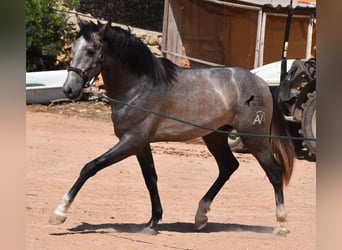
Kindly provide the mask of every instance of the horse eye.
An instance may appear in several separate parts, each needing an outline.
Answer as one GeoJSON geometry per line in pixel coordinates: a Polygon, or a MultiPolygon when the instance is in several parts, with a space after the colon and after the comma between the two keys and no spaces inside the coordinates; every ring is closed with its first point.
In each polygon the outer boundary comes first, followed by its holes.
{"type": "Polygon", "coordinates": [[[95,54],[95,50],[91,48],[87,49],[87,55],[90,56],[94,56],[95,54]]]}

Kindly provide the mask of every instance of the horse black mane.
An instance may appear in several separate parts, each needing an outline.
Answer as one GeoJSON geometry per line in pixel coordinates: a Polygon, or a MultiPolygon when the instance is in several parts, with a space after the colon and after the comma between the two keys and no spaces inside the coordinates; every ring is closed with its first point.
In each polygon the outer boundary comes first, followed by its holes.
{"type": "MultiPolygon", "coordinates": [[[[141,75],[146,75],[150,77],[155,84],[163,82],[164,83],[171,83],[176,77],[178,66],[173,63],[169,60],[165,58],[159,58],[155,57],[148,47],[143,42],[128,31],[116,26],[114,27],[110,27],[104,39],[105,48],[109,50],[109,52],[117,56],[125,67],[131,71],[141,75]]],[[[77,38],[82,36],[87,40],[91,40],[94,33],[99,31],[103,24],[96,24],[91,21],[83,24],[77,38]]]]}

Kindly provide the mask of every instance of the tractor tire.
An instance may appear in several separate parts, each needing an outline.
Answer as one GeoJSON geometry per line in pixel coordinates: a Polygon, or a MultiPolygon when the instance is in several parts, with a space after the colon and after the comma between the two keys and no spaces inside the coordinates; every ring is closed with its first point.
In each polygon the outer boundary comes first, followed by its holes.
{"type": "MultiPolygon", "coordinates": [[[[247,148],[242,142],[241,138],[239,136],[233,135],[229,135],[227,139],[228,141],[228,143],[232,151],[238,153],[248,153],[248,149],[247,148]]],[[[234,129],[233,129],[230,131],[235,133],[238,132],[234,129]]]]}
{"type": "MultiPolygon", "coordinates": [[[[235,135],[228,135],[228,143],[229,145],[232,149],[240,145],[241,142],[242,144],[241,139],[239,136],[235,135]]],[[[236,133],[237,131],[234,129],[233,128],[230,132],[236,133]]]]}
{"type": "MultiPolygon", "coordinates": [[[[302,114],[300,134],[304,137],[307,138],[316,138],[316,91],[307,94],[308,98],[306,102],[302,104],[303,113],[302,114]]],[[[308,140],[304,140],[302,144],[306,148],[307,148],[309,156],[312,157],[316,157],[316,141],[308,140]]]]}

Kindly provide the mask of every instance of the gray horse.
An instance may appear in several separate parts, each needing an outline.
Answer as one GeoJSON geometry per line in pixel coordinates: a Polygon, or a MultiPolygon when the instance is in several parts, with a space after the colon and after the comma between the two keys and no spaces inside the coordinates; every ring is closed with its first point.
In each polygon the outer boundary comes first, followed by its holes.
{"type": "MultiPolygon", "coordinates": [[[[263,80],[244,69],[229,67],[216,67],[187,69],[181,68],[164,58],[156,58],[142,42],[126,30],[111,26],[111,22],[104,24],[84,21],[77,17],[80,31],[73,45],[73,58],[64,87],[65,95],[73,100],[81,98],[84,86],[89,80],[101,73],[103,78],[107,95],[128,104],[149,109],[208,127],[223,130],[235,129],[240,132],[267,135],[287,135],[283,119],[267,85],[263,80]]],[[[195,219],[195,229],[200,230],[207,224],[208,218],[206,214],[210,209],[211,203],[222,187],[239,165],[227,143],[227,134],[221,133],[187,125],[117,103],[112,102],[112,117],[115,133],[119,140],[117,144],[102,155],[86,164],[82,169],[79,177],[69,191],[65,194],[49,220],[50,224],[59,224],[65,222],[67,211],[84,183],[102,169],[126,158],[132,155],[136,156],[141,167],[144,179],[150,195],[152,210],[152,215],[145,229],[152,233],[157,233],[157,224],[162,217],[162,208],[158,192],[156,172],[150,146],[150,142],[167,141],[182,141],[202,137],[209,150],[216,160],[219,170],[218,177],[199,203],[195,219]]],[[[293,170],[294,149],[291,141],[273,138],[242,136],[243,142],[258,161],[265,172],[274,189],[275,195],[277,223],[274,232],[281,234],[288,233],[285,224],[287,215],[284,204],[283,186],[288,184],[293,170]]]]}

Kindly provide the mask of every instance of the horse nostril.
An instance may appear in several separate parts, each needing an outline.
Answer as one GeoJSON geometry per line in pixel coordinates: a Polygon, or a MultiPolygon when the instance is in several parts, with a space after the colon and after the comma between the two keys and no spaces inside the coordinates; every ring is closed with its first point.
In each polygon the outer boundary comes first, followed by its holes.
{"type": "Polygon", "coordinates": [[[64,87],[64,94],[68,97],[72,96],[73,94],[72,88],[68,86],[64,87]]]}
{"type": "Polygon", "coordinates": [[[74,87],[72,86],[66,85],[63,87],[63,91],[66,97],[73,100],[76,100],[81,98],[83,93],[82,90],[82,89],[75,88],[75,85],[74,87]]]}

